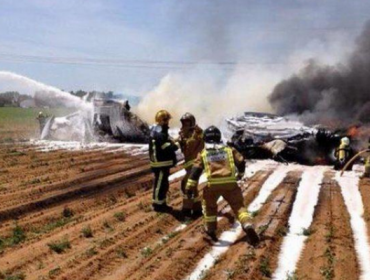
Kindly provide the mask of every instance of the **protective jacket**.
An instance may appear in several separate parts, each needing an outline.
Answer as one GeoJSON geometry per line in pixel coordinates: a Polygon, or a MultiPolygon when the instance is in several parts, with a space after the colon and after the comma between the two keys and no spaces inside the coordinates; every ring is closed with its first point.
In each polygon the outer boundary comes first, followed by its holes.
{"type": "Polygon", "coordinates": [[[233,148],[217,144],[207,144],[204,150],[200,153],[195,161],[191,171],[186,187],[189,193],[197,186],[200,175],[204,169],[209,184],[203,189],[203,210],[206,232],[213,235],[217,228],[217,201],[221,196],[228,202],[236,216],[242,225],[242,228],[246,231],[249,226],[249,221],[251,217],[244,205],[242,192],[237,183],[237,179],[244,174],[245,168],[245,164],[243,156],[233,148]]]}
{"type": "Polygon", "coordinates": [[[244,175],[245,167],[245,162],[243,156],[238,152],[234,148],[222,145],[206,144],[206,146],[198,156],[194,162],[186,187],[187,189],[191,189],[197,186],[199,178],[204,169],[206,175],[209,187],[222,187],[223,189],[232,188],[237,185],[237,176],[240,177],[244,175]]]}
{"type": "Polygon", "coordinates": [[[350,158],[352,153],[353,153],[351,147],[350,149],[349,145],[341,144],[338,149],[337,148],[335,152],[335,156],[339,161],[343,162],[346,161],[350,158]]]}
{"type": "Polygon", "coordinates": [[[176,155],[175,151],[179,148],[173,141],[170,137],[168,133],[168,128],[158,125],[151,127],[149,149],[150,163],[152,168],[169,168],[175,166],[177,162],[176,155]]]}
{"type": "MultiPolygon", "coordinates": [[[[340,144],[339,148],[337,148],[334,155],[336,158],[336,160],[334,164],[334,169],[337,170],[341,170],[347,163],[352,157],[354,152],[353,153],[353,149],[348,145],[344,144],[340,144]]],[[[347,170],[352,170],[353,163],[352,165],[348,166],[347,170]]]]}
{"type": "Polygon", "coordinates": [[[179,141],[182,153],[184,154],[184,159],[185,161],[184,168],[187,169],[191,168],[197,156],[204,148],[203,131],[200,127],[196,125],[194,129],[190,131],[186,131],[182,130],[180,132],[180,137],[179,141]]]}

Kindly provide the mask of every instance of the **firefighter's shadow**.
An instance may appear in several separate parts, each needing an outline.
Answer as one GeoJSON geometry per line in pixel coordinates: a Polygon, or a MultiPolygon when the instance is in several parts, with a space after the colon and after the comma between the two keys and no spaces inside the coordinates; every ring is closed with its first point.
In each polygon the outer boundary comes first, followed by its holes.
{"type": "Polygon", "coordinates": [[[182,222],[182,223],[187,221],[187,220],[182,211],[177,209],[173,209],[172,211],[167,214],[169,214],[173,216],[177,221],[182,222]]]}

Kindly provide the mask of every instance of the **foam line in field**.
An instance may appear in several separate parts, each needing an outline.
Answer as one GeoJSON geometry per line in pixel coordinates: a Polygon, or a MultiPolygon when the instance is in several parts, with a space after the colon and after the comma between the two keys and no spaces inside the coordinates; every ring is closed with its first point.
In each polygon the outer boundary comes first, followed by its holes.
{"type": "Polygon", "coordinates": [[[303,230],[309,228],[312,222],[315,207],[318,201],[318,199],[322,181],[327,167],[307,167],[304,171],[298,189],[297,195],[292,209],[292,213],[289,219],[289,232],[283,241],[279,255],[278,262],[278,267],[273,275],[273,279],[278,280],[286,280],[288,275],[294,273],[298,261],[301,253],[304,247],[304,243],[307,237],[303,235],[303,230]]]}
{"type": "Polygon", "coordinates": [[[267,179],[263,185],[258,195],[254,201],[249,205],[248,210],[250,212],[254,212],[261,208],[261,207],[265,202],[274,189],[281,183],[286,176],[288,172],[292,170],[297,169],[297,166],[293,165],[286,166],[284,165],[279,165],[274,171],[267,179]]]}
{"type": "MultiPolygon", "coordinates": [[[[221,235],[219,239],[212,247],[210,251],[205,255],[191,274],[184,279],[186,280],[197,280],[202,279],[203,275],[212,267],[222,254],[224,254],[243,232],[239,222],[235,222],[229,230],[224,231],[221,235]]],[[[271,190],[275,189],[285,177],[286,173],[294,167],[279,166],[270,176],[265,182],[261,189],[263,188],[271,190]],[[276,175],[281,173],[285,174],[284,176],[276,175]],[[268,179],[273,175],[273,181],[268,179]]],[[[245,173],[247,178],[252,176],[256,171],[266,168],[269,164],[271,167],[271,162],[267,161],[260,161],[249,166],[248,166],[245,173]]],[[[262,207],[264,200],[263,202],[262,198],[257,197],[252,203],[254,206],[254,211],[258,210],[262,207]]],[[[231,210],[228,205],[227,210],[229,211],[231,210]]],[[[224,218],[218,217],[218,221],[224,218]]],[[[266,200],[267,197],[263,196],[266,200]]]]}
{"type": "Polygon", "coordinates": [[[184,176],[185,176],[186,172],[185,169],[182,169],[174,173],[169,176],[169,182],[171,182],[175,180],[184,176]]]}
{"type": "Polygon", "coordinates": [[[366,224],[363,217],[364,211],[364,207],[360,191],[359,190],[359,179],[355,172],[345,172],[341,178],[338,171],[336,174],[336,180],[339,184],[344,198],[344,200],[350,216],[350,222],[353,233],[354,240],[356,252],[359,260],[360,268],[361,272],[360,277],[361,280],[370,280],[370,249],[367,230],[366,224]]]}
{"type": "Polygon", "coordinates": [[[223,232],[220,237],[218,241],[213,245],[211,251],[204,256],[190,276],[187,277],[186,280],[197,280],[202,279],[203,275],[212,267],[217,259],[229,249],[230,245],[235,242],[242,231],[240,224],[236,221],[229,230],[223,232]]]}

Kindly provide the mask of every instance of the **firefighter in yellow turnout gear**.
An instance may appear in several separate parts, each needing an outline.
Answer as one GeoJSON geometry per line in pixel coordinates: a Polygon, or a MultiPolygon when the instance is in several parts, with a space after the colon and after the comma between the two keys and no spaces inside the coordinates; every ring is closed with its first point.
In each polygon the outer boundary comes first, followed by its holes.
{"type": "MultiPolygon", "coordinates": [[[[334,169],[337,170],[341,170],[353,156],[353,151],[351,147],[350,146],[350,141],[348,137],[343,137],[341,140],[341,142],[339,148],[337,148],[334,155],[335,155],[336,161],[334,165],[334,169]]],[[[352,165],[351,165],[349,166],[348,166],[347,170],[352,170],[352,165]]]]}
{"type": "Polygon", "coordinates": [[[153,209],[158,212],[169,212],[173,209],[168,206],[166,200],[169,187],[169,182],[170,168],[176,165],[177,162],[175,153],[178,148],[178,146],[170,137],[168,133],[169,123],[171,116],[167,111],[161,110],[156,114],[155,118],[157,125],[151,127],[149,145],[149,154],[151,167],[155,177],[153,192],[153,209]]]}
{"type": "MultiPolygon", "coordinates": [[[[362,174],[361,178],[370,178],[370,155],[368,155],[365,160],[365,169],[363,175],[362,174]]],[[[368,144],[368,150],[370,150],[370,139],[369,137],[368,144]]]]}
{"type": "Polygon", "coordinates": [[[199,178],[204,170],[207,177],[208,183],[203,192],[203,211],[205,226],[205,231],[213,240],[217,240],[216,234],[217,224],[217,201],[222,196],[228,202],[240,223],[243,229],[246,233],[247,240],[250,244],[254,245],[259,242],[259,237],[250,223],[251,216],[245,207],[241,190],[237,184],[237,180],[243,177],[245,169],[245,162],[243,156],[233,148],[223,145],[221,139],[221,132],[217,127],[211,126],[204,131],[205,148],[197,157],[192,168],[186,187],[188,196],[191,196],[198,183],[199,178]]]}
{"type": "Polygon", "coordinates": [[[193,217],[201,216],[202,212],[202,207],[201,202],[197,188],[195,188],[192,197],[186,196],[186,185],[194,162],[198,154],[204,149],[203,131],[196,123],[195,116],[189,113],[185,113],[180,120],[182,125],[181,129],[179,133],[179,141],[182,153],[184,154],[185,163],[184,166],[186,173],[181,183],[181,189],[183,193],[183,206],[182,211],[185,216],[189,217],[193,215],[193,217]]]}

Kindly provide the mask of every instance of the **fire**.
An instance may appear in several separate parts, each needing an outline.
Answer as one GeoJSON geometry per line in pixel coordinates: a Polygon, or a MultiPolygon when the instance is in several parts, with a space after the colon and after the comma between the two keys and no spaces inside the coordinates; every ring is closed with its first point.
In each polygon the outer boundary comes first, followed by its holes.
{"type": "Polygon", "coordinates": [[[358,138],[359,135],[360,137],[360,126],[353,126],[349,128],[347,132],[347,135],[351,137],[352,138],[358,138]]]}

